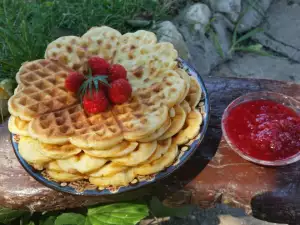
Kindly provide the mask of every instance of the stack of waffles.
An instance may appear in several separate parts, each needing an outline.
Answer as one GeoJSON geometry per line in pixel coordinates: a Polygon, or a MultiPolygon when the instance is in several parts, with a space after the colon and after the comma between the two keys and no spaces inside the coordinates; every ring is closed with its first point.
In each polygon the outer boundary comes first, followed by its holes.
{"type": "Polygon", "coordinates": [[[18,85],[13,96],[9,100],[9,110],[11,114],[9,122],[9,130],[14,134],[19,144],[19,151],[22,157],[37,170],[42,170],[47,178],[60,182],[72,182],[82,180],[87,181],[101,189],[109,187],[118,187],[128,185],[138,177],[156,174],[174,163],[179,154],[179,147],[187,143],[198,135],[202,121],[202,116],[197,107],[201,97],[201,89],[197,79],[189,76],[186,71],[180,68],[177,61],[177,52],[171,43],[158,43],[155,35],[151,32],[141,30],[134,33],[128,33],[121,35],[118,31],[106,26],[92,28],[81,37],[71,36],[61,37],[49,44],[45,53],[46,58],[24,63],[17,74],[16,78],[18,85]],[[65,80],[69,73],[73,71],[86,72],[88,59],[92,56],[98,56],[113,64],[122,64],[127,69],[127,76],[133,90],[131,98],[123,104],[113,105],[106,111],[101,113],[90,115],[85,112],[75,94],[67,91],[64,86],[65,80]]]}

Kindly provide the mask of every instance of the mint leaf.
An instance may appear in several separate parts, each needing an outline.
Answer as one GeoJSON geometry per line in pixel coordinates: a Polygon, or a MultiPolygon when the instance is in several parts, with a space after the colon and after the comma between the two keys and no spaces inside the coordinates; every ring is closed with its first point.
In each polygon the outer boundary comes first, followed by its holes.
{"type": "Polygon", "coordinates": [[[85,220],[86,220],[85,216],[81,215],[82,214],[70,213],[64,213],[62,214],[56,218],[54,225],[85,225],[85,220]]]}
{"type": "Polygon", "coordinates": [[[181,207],[171,208],[164,206],[161,202],[157,197],[153,197],[150,202],[149,207],[152,214],[157,217],[167,217],[172,216],[181,217],[181,218],[189,215],[189,214],[194,207],[189,205],[187,206],[181,207]]]}
{"type": "Polygon", "coordinates": [[[19,210],[14,210],[7,208],[0,208],[0,223],[4,223],[5,224],[10,222],[16,219],[17,218],[18,218],[28,212],[19,210]]]}
{"type": "Polygon", "coordinates": [[[57,217],[55,216],[49,216],[49,217],[42,221],[40,221],[40,225],[55,225],[55,221],[57,217]]]}
{"type": "Polygon", "coordinates": [[[89,223],[92,225],[134,225],[140,221],[142,219],[148,215],[148,208],[146,204],[134,203],[117,203],[113,204],[101,206],[90,208],[88,209],[87,220],[88,223],[85,225],[89,225],[89,223]]]}

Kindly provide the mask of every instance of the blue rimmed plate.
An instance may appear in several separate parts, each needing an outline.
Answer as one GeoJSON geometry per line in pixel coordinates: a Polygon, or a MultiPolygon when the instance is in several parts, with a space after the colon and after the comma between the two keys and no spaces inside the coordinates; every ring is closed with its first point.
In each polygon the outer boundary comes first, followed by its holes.
{"type": "Polygon", "coordinates": [[[121,187],[116,190],[107,189],[101,190],[95,189],[89,190],[79,191],[75,188],[67,185],[63,187],[60,183],[53,181],[49,180],[43,176],[42,176],[41,172],[34,169],[23,159],[19,152],[18,143],[14,141],[14,134],[11,134],[11,139],[14,151],[19,161],[24,168],[31,176],[44,185],[56,190],[67,193],[76,195],[89,196],[103,196],[108,195],[119,194],[125,192],[134,190],[153,183],[165,178],[181,167],[192,155],[196,151],[202,140],[206,132],[208,125],[210,114],[210,107],[208,94],[204,83],[200,75],[196,72],[194,68],[187,63],[181,59],[178,59],[178,62],[181,68],[185,69],[189,75],[195,77],[199,82],[203,93],[201,101],[202,101],[204,105],[203,120],[198,138],[194,140],[192,144],[188,146],[188,150],[181,152],[177,160],[174,164],[162,171],[154,175],[149,177],[149,179],[143,180],[133,184],[127,186],[121,187]]]}

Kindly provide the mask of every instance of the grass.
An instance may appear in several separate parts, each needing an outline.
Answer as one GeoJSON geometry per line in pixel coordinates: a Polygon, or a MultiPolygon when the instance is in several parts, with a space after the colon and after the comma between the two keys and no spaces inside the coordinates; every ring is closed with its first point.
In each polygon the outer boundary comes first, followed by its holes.
{"type": "Polygon", "coordinates": [[[153,0],[51,0],[47,1],[43,0],[0,0],[0,80],[7,78],[13,78],[18,70],[22,62],[42,58],[44,54],[47,44],[59,36],[68,35],[81,35],[91,27],[105,25],[113,27],[123,33],[143,28],[149,28],[152,24],[165,18],[173,2],[172,0],[163,1],[153,0]]]}

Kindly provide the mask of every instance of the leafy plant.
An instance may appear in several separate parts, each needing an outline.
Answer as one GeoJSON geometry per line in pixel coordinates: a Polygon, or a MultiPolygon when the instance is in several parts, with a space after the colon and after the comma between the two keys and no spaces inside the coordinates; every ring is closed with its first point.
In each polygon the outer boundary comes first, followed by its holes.
{"type": "MultiPolygon", "coordinates": [[[[248,12],[249,8],[242,13],[240,15],[234,27],[233,33],[231,39],[231,46],[228,53],[232,54],[239,51],[244,52],[248,52],[255,53],[261,55],[266,55],[264,56],[270,55],[269,53],[263,50],[263,46],[261,44],[253,43],[249,41],[252,37],[258,33],[263,32],[263,28],[256,28],[249,31],[241,35],[239,35],[238,30],[241,24],[243,18],[247,12],[248,12]]],[[[217,34],[213,28],[212,24],[216,19],[214,16],[205,27],[205,34],[210,34],[211,37],[214,45],[219,55],[223,58],[225,58],[225,54],[221,46],[219,38],[217,34]]]]}
{"type": "Polygon", "coordinates": [[[247,13],[248,9],[245,12],[240,15],[235,25],[232,37],[232,42],[231,47],[229,51],[229,53],[232,53],[238,51],[250,52],[255,53],[261,55],[270,55],[270,54],[263,50],[263,46],[259,44],[247,44],[249,45],[243,44],[251,38],[258,33],[263,32],[263,29],[261,28],[256,28],[251,30],[240,36],[238,34],[238,29],[240,25],[245,14],[247,13]]]}
{"type": "Polygon", "coordinates": [[[117,203],[90,207],[86,209],[62,211],[60,212],[52,212],[38,213],[38,212],[31,214],[29,212],[14,210],[6,208],[0,208],[0,223],[14,225],[18,224],[27,225],[123,225],[134,225],[144,218],[148,216],[150,211],[154,218],[159,217],[167,217],[172,216],[183,217],[188,215],[193,208],[194,207],[188,206],[177,208],[170,208],[166,207],[155,197],[153,197],[148,204],[144,202],[133,202],[117,203]]]}
{"type": "Polygon", "coordinates": [[[7,208],[0,208],[0,222],[6,224],[12,221],[17,218],[21,217],[21,216],[26,214],[28,212],[19,210],[14,210],[7,208]]]}

